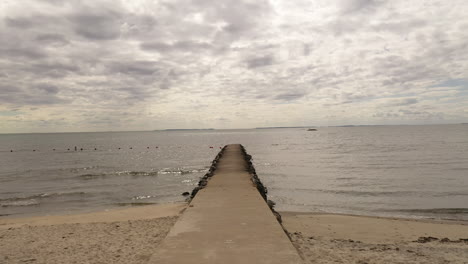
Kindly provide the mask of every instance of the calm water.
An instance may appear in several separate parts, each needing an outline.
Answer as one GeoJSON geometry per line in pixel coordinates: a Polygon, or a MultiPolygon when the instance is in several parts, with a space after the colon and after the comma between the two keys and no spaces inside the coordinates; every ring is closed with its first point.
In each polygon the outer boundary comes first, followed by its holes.
{"type": "Polygon", "coordinates": [[[442,218],[468,220],[468,125],[439,125],[435,126],[399,126],[320,128],[314,132],[308,132],[302,129],[232,130],[183,132],[128,132],[0,135],[0,216],[13,216],[81,212],[144,204],[183,201],[181,193],[192,190],[222,146],[231,143],[242,143],[253,157],[257,173],[269,190],[269,198],[277,202],[277,209],[285,211],[327,212],[390,216],[442,218]]]}

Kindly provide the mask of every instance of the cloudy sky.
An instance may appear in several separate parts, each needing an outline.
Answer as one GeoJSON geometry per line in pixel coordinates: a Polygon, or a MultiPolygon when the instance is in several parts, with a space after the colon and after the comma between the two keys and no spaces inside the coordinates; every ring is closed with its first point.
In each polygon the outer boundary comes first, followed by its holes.
{"type": "Polygon", "coordinates": [[[24,132],[135,130],[174,128],[244,128],[264,126],[341,125],[350,124],[423,124],[468,122],[468,2],[464,0],[433,1],[429,0],[394,0],[390,1],[370,0],[157,0],[0,0],[0,133],[24,132]]]}

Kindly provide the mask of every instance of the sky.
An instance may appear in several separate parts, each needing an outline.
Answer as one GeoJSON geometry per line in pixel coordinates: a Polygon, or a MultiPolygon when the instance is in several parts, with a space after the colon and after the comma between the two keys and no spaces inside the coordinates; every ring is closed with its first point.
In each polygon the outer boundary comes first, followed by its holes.
{"type": "Polygon", "coordinates": [[[468,122],[468,2],[464,0],[437,1],[399,0],[386,1],[372,0],[171,0],[164,1],[145,0],[0,0],[0,133],[142,130],[174,128],[246,128],[272,126],[316,126],[360,124],[436,124],[468,122]]]}

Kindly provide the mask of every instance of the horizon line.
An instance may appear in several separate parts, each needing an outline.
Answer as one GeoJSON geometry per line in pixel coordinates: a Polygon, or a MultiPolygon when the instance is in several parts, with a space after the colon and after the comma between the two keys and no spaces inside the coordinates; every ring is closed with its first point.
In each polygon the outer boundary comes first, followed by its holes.
{"type": "Polygon", "coordinates": [[[463,122],[461,123],[449,123],[415,124],[381,124],[351,125],[353,124],[345,125],[327,125],[293,126],[273,126],[261,127],[239,128],[169,128],[159,129],[137,130],[114,130],[92,131],[64,131],[42,132],[0,132],[0,135],[19,134],[54,134],[77,133],[107,133],[130,132],[176,132],[201,131],[224,130],[246,130],[277,129],[300,128],[340,127],[355,127],[378,126],[418,126],[441,125],[467,125],[468,123],[463,122]]]}

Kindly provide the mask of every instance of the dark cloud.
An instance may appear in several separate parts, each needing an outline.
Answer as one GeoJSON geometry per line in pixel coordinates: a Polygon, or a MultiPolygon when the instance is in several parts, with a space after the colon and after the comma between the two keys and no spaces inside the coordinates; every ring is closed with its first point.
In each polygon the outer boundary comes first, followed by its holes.
{"type": "Polygon", "coordinates": [[[141,49],[149,51],[156,51],[165,53],[166,52],[178,51],[187,52],[198,52],[210,49],[214,47],[209,43],[204,42],[186,41],[178,41],[171,44],[160,42],[146,42],[141,44],[141,49]]]}
{"type": "Polygon", "coordinates": [[[21,89],[15,86],[11,85],[0,84],[1,85],[0,87],[0,91],[3,93],[7,94],[14,93],[20,90],[21,89]]]}
{"type": "Polygon", "coordinates": [[[199,0],[194,2],[196,9],[203,12],[208,21],[219,22],[221,21],[225,23],[223,30],[226,33],[239,37],[255,29],[258,24],[269,15],[270,15],[273,10],[270,2],[266,0],[250,1],[224,0],[226,1],[208,0],[199,0]]]}
{"type": "Polygon", "coordinates": [[[274,63],[274,59],[273,55],[265,55],[267,56],[262,56],[258,57],[250,58],[245,61],[246,64],[249,69],[266,66],[271,65],[274,63]]]}
{"type": "Polygon", "coordinates": [[[288,92],[279,94],[274,97],[274,100],[287,101],[292,101],[297,100],[305,96],[306,94],[305,92],[301,91],[295,91],[291,92],[288,92]]]}
{"type": "Polygon", "coordinates": [[[62,6],[66,4],[66,1],[60,0],[38,0],[38,1],[53,5],[55,5],[62,6]]]}
{"type": "Polygon", "coordinates": [[[0,93],[0,103],[8,105],[24,106],[31,105],[50,105],[67,103],[71,101],[71,100],[57,96],[56,94],[58,90],[52,86],[41,84],[35,86],[29,87],[25,87],[1,86],[0,89],[3,93],[0,93]]]}
{"type": "Polygon", "coordinates": [[[305,56],[309,56],[311,52],[311,45],[309,44],[303,44],[303,55],[305,56]]]}
{"type": "Polygon", "coordinates": [[[48,94],[57,94],[59,92],[59,88],[53,85],[49,84],[39,84],[35,85],[35,88],[44,92],[48,94]]]}
{"type": "Polygon", "coordinates": [[[468,79],[447,79],[449,80],[445,80],[435,85],[431,86],[432,87],[459,87],[457,86],[468,88],[468,79]]]}
{"type": "Polygon", "coordinates": [[[45,78],[43,77],[56,78],[62,78],[72,73],[79,74],[80,72],[80,67],[69,62],[65,63],[64,62],[50,61],[44,61],[36,63],[32,63],[29,65],[25,65],[20,68],[21,70],[30,74],[36,77],[45,78]]]}
{"type": "Polygon", "coordinates": [[[388,106],[392,106],[390,107],[397,106],[403,106],[415,104],[419,102],[417,98],[404,98],[400,99],[391,99],[383,105],[388,106]]]}
{"type": "Polygon", "coordinates": [[[406,32],[410,32],[416,28],[420,28],[426,26],[427,22],[421,19],[414,19],[412,20],[394,21],[388,22],[384,22],[370,26],[372,30],[379,31],[386,31],[393,32],[399,34],[406,32]]]}
{"type": "MultiPolygon", "coordinates": [[[[119,88],[112,90],[118,93],[114,96],[122,98],[126,100],[128,100],[127,103],[132,104],[140,102],[140,103],[154,96],[154,92],[150,91],[147,89],[143,87],[121,87],[123,88],[119,88]]],[[[103,94],[103,96],[107,96],[109,95],[103,94]]]]}
{"type": "Polygon", "coordinates": [[[435,119],[438,120],[444,119],[444,114],[440,112],[419,111],[416,110],[415,110],[402,109],[398,110],[398,113],[403,116],[407,116],[411,118],[427,120],[435,119]]]}
{"type": "Polygon", "coordinates": [[[319,30],[323,33],[328,32],[332,32],[335,36],[339,36],[351,34],[363,29],[367,21],[361,19],[342,17],[339,18],[331,22],[326,25],[325,30],[321,29],[319,30]]]}
{"type": "MultiPolygon", "coordinates": [[[[351,34],[358,32],[380,32],[384,31],[399,34],[406,34],[422,28],[428,24],[427,19],[409,16],[403,16],[400,14],[393,11],[385,18],[378,17],[376,11],[379,6],[385,3],[371,0],[343,0],[340,5],[342,12],[342,14],[333,19],[326,24],[325,27],[316,28],[315,30],[322,33],[327,33],[331,32],[337,36],[348,36],[351,34]]],[[[384,8],[389,8],[389,10],[394,10],[388,7],[381,7],[384,8]]]]}
{"type": "Polygon", "coordinates": [[[376,7],[376,6],[380,3],[374,0],[342,0],[339,2],[341,13],[344,14],[352,14],[357,12],[368,11],[376,7]]]}
{"type": "Polygon", "coordinates": [[[111,73],[117,73],[129,75],[156,75],[160,72],[157,62],[153,61],[132,61],[126,62],[118,61],[114,61],[109,63],[108,68],[111,73]]]}
{"type": "Polygon", "coordinates": [[[80,13],[75,14],[70,17],[70,21],[72,22],[74,29],[77,34],[86,38],[90,40],[111,40],[116,39],[120,37],[120,29],[122,24],[122,20],[121,14],[114,11],[106,10],[101,10],[97,13],[93,14],[91,10],[85,10],[80,13]]]}
{"type": "Polygon", "coordinates": [[[160,85],[160,89],[166,90],[171,88],[172,83],[178,79],[179,77],[183,75],[183,74],[177,72],[173,69],[172,68],[164,78],[160,85]]]}
{"type": "Polygon", "coordinates": [[[438,77],[444,74],[438,69],[433,67],[425,62],[425,60],[408,60],[401,56],[392,55],[375,59],[373,62],[374,66],[373,74],[380,77],[382,81],[381,84],[388,88],[405,89],[420,81],[430,76],[438,77]]]}
{"type": "Polygon", "coordinates": [[[9,27],[15,28],[18,30],[27,30],[33,28],[38,28],[45,27],[49,25],[58,23],[63,19],[56,16],[51,15],[47,15],[36,13],[34,13],[28,16],[10,17],[5,18],[5,24],[9,27]]]}
{"type": "Polygon", "coordinates": [[[17,46],[19,47],[0,47],[0,56],[3,58],[10,58],[15,59],[21,58],[35,60],[43,58],[45,58],[47,55],[44,51],[39,48],[33,46],[25,47],[17,46]]]}
{"type": "Polygon", "coordinates": [[[44,34],[39,34],[36,38],[36,40],[42,44],[62,45],[68,44],[69,42],[70,41],[66,39],[65,36],[64,36],[60,34],[46,33],[44,34]]]}
{"type": "Polygon", "coordinates": [[[22,29],[24,29],[32,27],[34,25],[34,21],[28,18],[20,17],[16,18],[7,18],[5,19],[5,23],[7,26],[22,29]]]}

